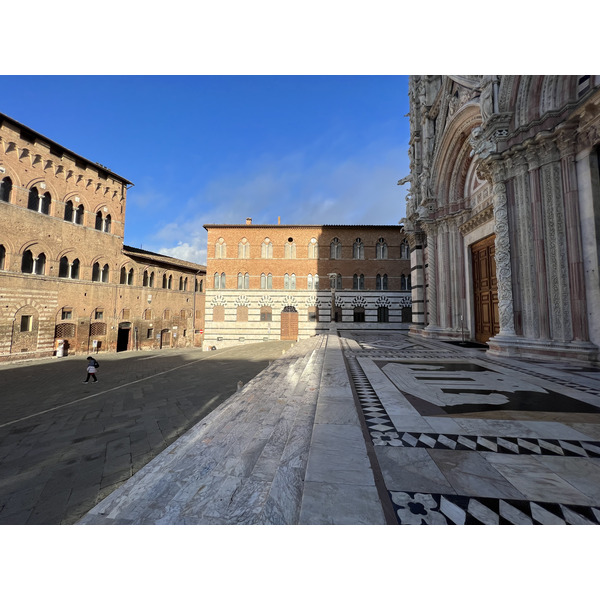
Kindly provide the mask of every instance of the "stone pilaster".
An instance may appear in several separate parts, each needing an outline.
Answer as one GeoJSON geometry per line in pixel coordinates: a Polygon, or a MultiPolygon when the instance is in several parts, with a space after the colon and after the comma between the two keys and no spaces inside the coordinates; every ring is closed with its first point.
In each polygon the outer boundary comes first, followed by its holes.
{"type": "Polygon", "coordinates": [[[568,266],[568,270],[573,339],[580,341],[589,341],[588,322],[586,312],[586,296],[580,223],[579,200],[575,159],[576,147],[576,140],[574,128],[563,128],[559,134],[558,143],[560,155],[562,187],[564,206],[568,266]]]}
{"type": "Polygon", "coordinates": [[[411,268],[412,324],[410,328],[411,332],[415,332],[423,329],[425,325],[425,292],[424,269],[424,249],[425,233],[413,231],[408,233],[407,237],[410,247],[411,268]]]}

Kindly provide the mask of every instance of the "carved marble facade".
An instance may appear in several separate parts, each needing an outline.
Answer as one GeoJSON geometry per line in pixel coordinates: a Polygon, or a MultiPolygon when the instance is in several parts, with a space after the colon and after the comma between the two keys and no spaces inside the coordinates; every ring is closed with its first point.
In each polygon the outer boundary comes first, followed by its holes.
{"type": "Polygon", "coordinates": [[[411,334],[458,340],[474,339],[477,325],[471,246],[487,238],[494,247],[497,330],[487,341],[490,354],[553,358],[568,357],[597,363],[600,340],[600,303],[598,229],[600,225],[600,76],[412,76],[409,83],[411,139],[410,144],[410,174],[398,183],[409,183],[405,231],[411,245],[411,266],[413,274],[413,317],[411,334]]]}

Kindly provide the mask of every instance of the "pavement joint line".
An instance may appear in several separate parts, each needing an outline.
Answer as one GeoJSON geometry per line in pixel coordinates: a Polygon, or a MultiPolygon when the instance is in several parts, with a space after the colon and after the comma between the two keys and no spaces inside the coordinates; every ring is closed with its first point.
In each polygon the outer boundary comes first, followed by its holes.
{"type": "MultiPolygon", "coordinates": [[[[84,397],[74,400],[70,402],[41,411],[0,425],[0,429],[41,415],[49,413],[82,401],[97,397],[102,395],[131,385],[140,383],[149,379],[177,370],[190,366],[198,362],[209,359],[211,356],[205,356],[185,364],[151,375],[147,377],[118,386],[84,397]]],[[[227,351],[235,348],[235,347],[223,349],[218,355],[219,356],[227,351]]]]}

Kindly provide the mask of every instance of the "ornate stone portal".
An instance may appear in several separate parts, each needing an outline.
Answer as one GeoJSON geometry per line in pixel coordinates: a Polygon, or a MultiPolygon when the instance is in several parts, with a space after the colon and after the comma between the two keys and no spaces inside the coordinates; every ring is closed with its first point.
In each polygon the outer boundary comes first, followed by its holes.
{"type": "Polygon", "coordinates": [[[410,146],[410,175],[398,183],[409,184],[405,230],[409,235],[413,276],[413,315],[412,334],[452,340],[474,340],[481,312],[476,304],[477,293],[470,247],[495,234],[495,274],[491,292],[497,296],[499,331],[487,340],[489,353],[551,359],[569,358],[597,363],[600,340],[600,301],[598,231],[600,220],[600,76],[412,76],[409,85],[411,137],[410,146]]]}

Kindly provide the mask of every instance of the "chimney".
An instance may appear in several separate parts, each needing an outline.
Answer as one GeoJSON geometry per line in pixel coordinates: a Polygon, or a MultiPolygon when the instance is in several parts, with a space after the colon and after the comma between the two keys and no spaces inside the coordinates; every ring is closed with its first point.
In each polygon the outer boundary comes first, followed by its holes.
{"type": "Polygon", "coordinates": [[[246,218],[246,225],[251,225],[252,223],[252,218],[248,217],[250,218],[246,218]]]}

